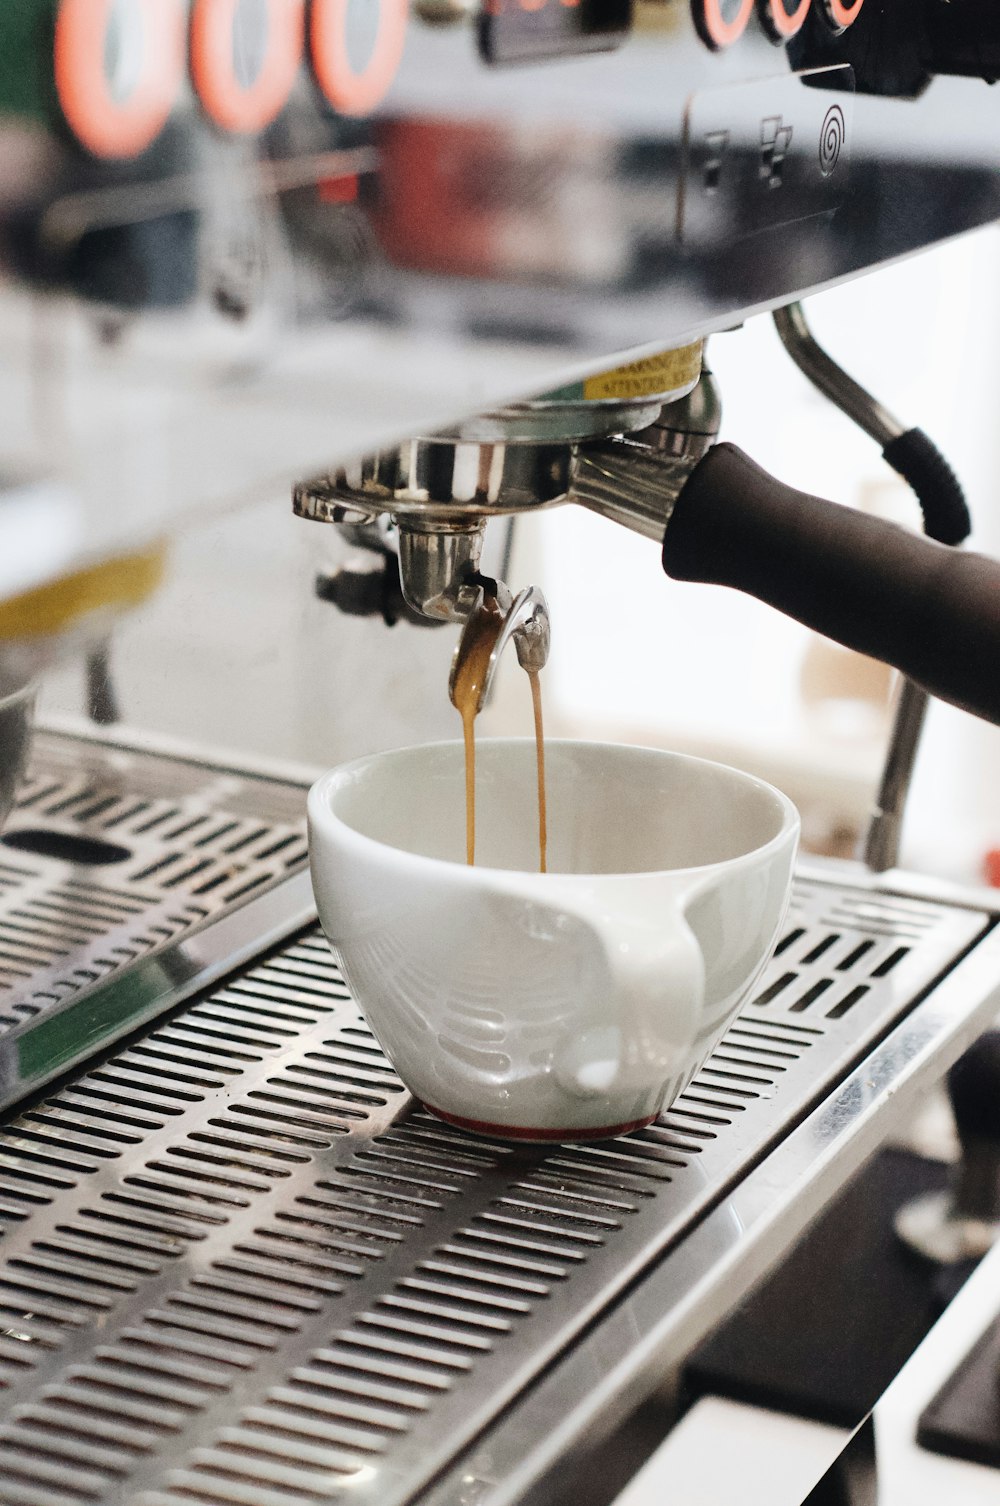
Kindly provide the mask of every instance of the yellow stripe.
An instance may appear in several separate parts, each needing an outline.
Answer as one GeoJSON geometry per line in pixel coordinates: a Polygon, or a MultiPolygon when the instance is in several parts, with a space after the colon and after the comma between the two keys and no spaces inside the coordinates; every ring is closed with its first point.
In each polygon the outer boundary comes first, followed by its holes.
{"type": "Polygon", "coordinates": [[[110,560],[74,573],[0,603],[0,642],[56,634],[95,612],[125,610],[146,600],[161,582],[165,570],[166,548],[161,542],[147,551],[110,560]]]}
{"type": "Polygon", "coordinates": [[[693,385],[701,371],[703,342],[699,340],[687,346],[661,352],[587,379],[583,382],[583,398],[588,401],[598,401],[653,396],[693,385]]]}

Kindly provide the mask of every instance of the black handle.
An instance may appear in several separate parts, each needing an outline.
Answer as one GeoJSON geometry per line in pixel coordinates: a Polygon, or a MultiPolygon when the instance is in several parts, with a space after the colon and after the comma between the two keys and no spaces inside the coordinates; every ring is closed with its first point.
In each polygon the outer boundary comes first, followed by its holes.
{"type": "Polygon", "coordinates": [[[1000,563],[980,555],[956,551],[874,517],[801,493],[777,481],[731,444],[719,444],[696,467],[678,499],[664,538],[663,562],[666,572],[675,579],[725,585],[745,591],[845,646],[892,664],[933,694],[990,721],[1000,723],[1000,563]]]}
{"type": "Polygon", "coordinates": [[[943,544],[957,545],[966,539],[971,530],[971,520],[961,484],[945,457],[921,428],[915,427],[892,440],[883,450],[883,458],[912,488],[922,509],[925,535],[943,544]]]}
{"type": "Polygon", "coordinates": [[[962,1162],[956,1176],[954,1191],[955,1215],[979,1219],[992,1223],[1000,1219],[1000,1031],[990,1030],[980,1037],[952,1068],[948,1076],[948,1090],[955,1121],[962,1147],[962,1162]]]}
{"type": "Polygon", "coordinates": [[[984,1033],[951,1068],[947,1078],[949,1096],[957,1128],[961,1139],[976,1138],[992,1141],[1000,1152],[1000,1031],[993,1029],[984,1033]]]}

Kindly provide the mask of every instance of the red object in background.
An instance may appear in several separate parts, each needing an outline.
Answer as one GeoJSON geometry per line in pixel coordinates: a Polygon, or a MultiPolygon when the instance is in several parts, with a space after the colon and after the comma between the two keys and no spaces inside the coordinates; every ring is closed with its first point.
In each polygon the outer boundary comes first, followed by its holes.
{"type": "Polygon", "coordinates": [[[380,159],[378,233],[387,255],[398,265],[453,274],[489,276],[496,270],[494,247],[499,222],[506,210],[503,186],[510,176],[509,156],[497,127],[446,120],[423,119],[379,122],[376,140],[380,159]]]}
{"type": "Polygon", "coordinates": [[[991,848],[984,854],[983,863],[983,872],[986,881],[990,886],[1000,888],[1000,848],[991,848]]]}
{"type": "Polygon", "coordinates": [[[320,202],[327,204],[345,204],[357,202],[359,187],[357,174],[321,180],[317,186],[317,191],[320,202]]]}

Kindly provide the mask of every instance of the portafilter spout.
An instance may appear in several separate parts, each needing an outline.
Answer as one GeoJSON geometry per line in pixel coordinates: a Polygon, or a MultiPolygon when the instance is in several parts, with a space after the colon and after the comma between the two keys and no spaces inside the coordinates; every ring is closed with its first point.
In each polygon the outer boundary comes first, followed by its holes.
{"type": "MultiPolygon", "coordinates": [[[[486,581],[481,578],[477,586],[480,608],[487,595],[495,600],[504,618],[478,686],[478,698],[473,710],[477,715],[488,699],[499,663],[506,648],[513,641],[520,666],[531,675],[540,672],[546,665],[550,647],[550,621],[546,600],[540,588],[530,584],[512,598],[509,589],[501,581],[486,581]]],[[[449,684],[449,695],[455,705],[456,687],[460,672],[478,640],[477,612],[473,612],[468,618],[453,655],[449,684]]]]}
{"type": "MultiPolygon", "coordinates": [[[[293,510],[301,517],[355,529],[381,516],[390,519],[388,537],[398,542],[399,585],[408,608],[430,622],[464,622],[477,603],[467,584],[478,572],[484,528],[491,517],[512,517],[573,499],[574,478],[583,448],[617,436],[651,430],[664,409],[700,389],[703,342],[697,339],[529,399],[475,415],[443,430],[410,438],[395,446],[303,482],[293,489],[293,510]]],[[[339,592],[335,578],[326,577],[319,593],[329,600],[350,599],[352,612],[364,603],[390,621],[383,590],[339,592]]],[[[681,466],[685,480],[691,466],[681,466]]]]}

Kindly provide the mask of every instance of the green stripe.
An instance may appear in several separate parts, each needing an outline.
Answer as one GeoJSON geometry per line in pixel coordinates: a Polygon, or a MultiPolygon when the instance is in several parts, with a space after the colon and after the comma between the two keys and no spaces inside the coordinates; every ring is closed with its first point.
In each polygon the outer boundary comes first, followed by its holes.
{"type": "Polygon", "coordinates": [[[0,0],[0,117],[11,117],[49,125],[60,118],[53,77],[54,33],[57,0],[0,0]]]}

